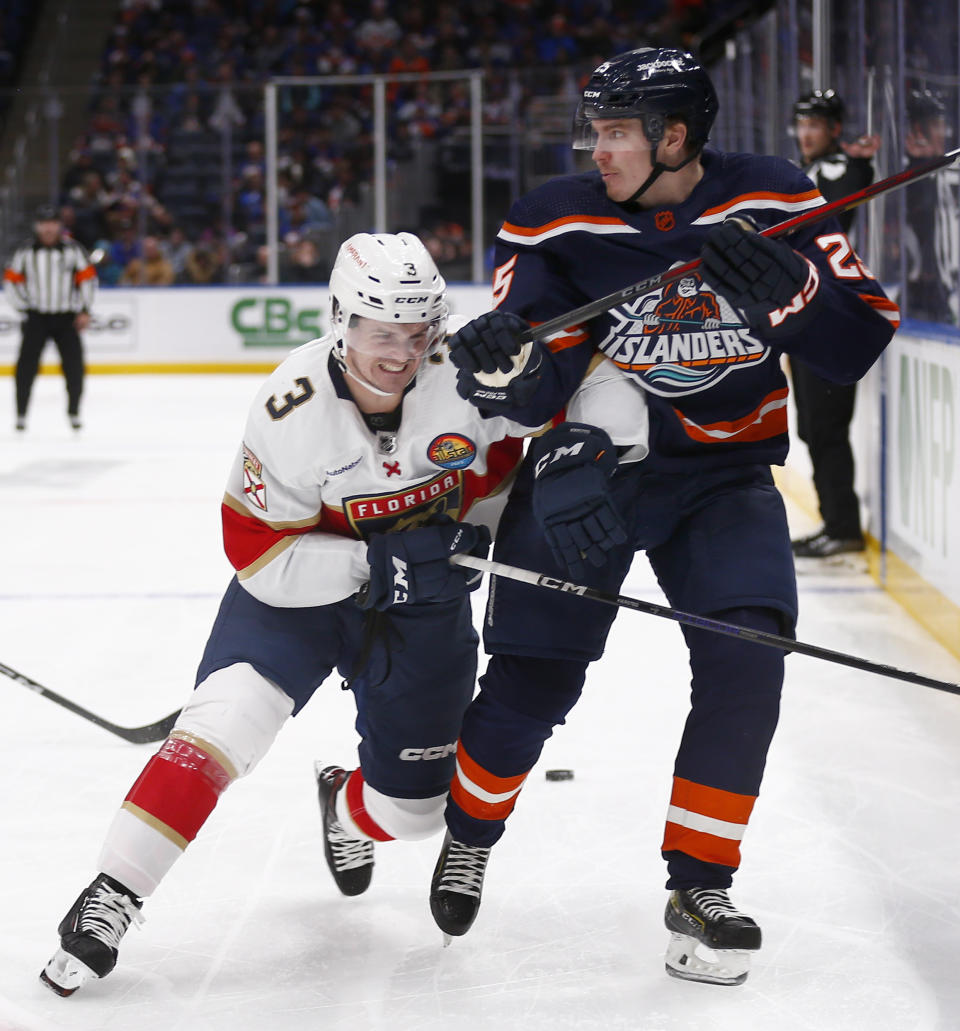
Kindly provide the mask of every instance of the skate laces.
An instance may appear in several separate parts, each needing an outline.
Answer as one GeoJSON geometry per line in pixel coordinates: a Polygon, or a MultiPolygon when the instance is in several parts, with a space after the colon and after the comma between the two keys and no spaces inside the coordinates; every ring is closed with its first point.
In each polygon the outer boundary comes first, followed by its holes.
{"type": "Polygon", "coordinates": [[[348,836],[337,819],[329,823],[327,830],[327,839],[330,845],[335,867],[338,872],[363,866],[368,865],[372,862],[373,854],[373,842],[365,839],[359,839],[348,836]]]}
{"type": "Polygon", "coordinates": [[[686,893],[691,902],[699,908],[709,920],[714,920],[724,917],[745,918],[745,914],[737,910],[730,900],[726,889],[717,889],[706,888],[702,889],[689,889],[686,893]]]}
{"type": "Polygon", "coordinates": [[[111,888],[104,884],[98,884],[81,906],[76,923],[76,932],[91,935],[114,949],[118,949],[122,938],[132,922],[138,926],[144,922],[144,917],[129,895],[111,888]]]}
{"type": "Polygon", "coordinates": [[[444,863],[438,889],[459,893],[480,898],[485,869],[489,856],[490,848],[471,846],[452,839],[444,863]]]}

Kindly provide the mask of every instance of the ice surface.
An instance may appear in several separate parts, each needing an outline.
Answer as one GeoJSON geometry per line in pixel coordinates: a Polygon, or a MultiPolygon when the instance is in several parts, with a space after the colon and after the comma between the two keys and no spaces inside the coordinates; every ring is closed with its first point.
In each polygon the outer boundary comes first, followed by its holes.
{"type": "MultiPolygon", "coordinates": [[[[592,669],[585,697],[545,749],[489,866],[483,909],[471,933],[444,950],[426,902],[438,841],[379,845],[373,887],[359,899],[341,898],[326,871],[312,775],[313,759],[350,764],[356,747],[351,698],[330,680],[251,776],[233,787],[144,911],[146,923],[126,936],[115,973],[62,1000],[42,987],[36,976],[57,945],[56,924],[95,871],[101,839],[118,805],[155,746],[131,746],[1,676],[0,1031],[177,1031],[429,1029],[709,1031],[906,1031],[957,1028],[960,945],[960,698],[801,656],[790,657],[782,715],[732,898],[763,925],[765,944],[744,987],[725,988],[679,982],[665,975],[664,872],[659,850],[674,753],[686,712],[688,673],[678,625],[627,610],[618,616],[605,658],[592,669]],[[546,782],[543,770],[572,767],[574,781],[546,782]]],[[[194,670],[229,572],[219,541],[219,501],[258,376],[99,376],[89,379],[84,431],[74,435],[65,422],[62,381],[41,377],[25,436],[0,427],[0,660],[118,724],[147,724],[179,707],[192,686],[194,670]]],[[[960,666],[864,575],[842,570],[801,577],[801,640],[956,682],[960,666]]],[[[623,592],[662,602],[645,561],[639,559],[623,592]]]]}

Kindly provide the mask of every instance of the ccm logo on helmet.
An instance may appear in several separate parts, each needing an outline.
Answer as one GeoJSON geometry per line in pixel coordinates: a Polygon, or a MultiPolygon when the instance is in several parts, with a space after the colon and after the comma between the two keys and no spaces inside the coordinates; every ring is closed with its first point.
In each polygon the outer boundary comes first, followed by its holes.
{"type": "Polygon", "coordinates": [[[425,303],[429,300],[429,296],[420,296],[416,297],[410,296],[412,297],[398,297],[395,299],[395,303],[400,304],[421,304],[425,303]]]}
{"type": "Polygon", "coordinates": [[[433,746],[425,748],[405,748],[399,754],[399,758],[404,761],[426,761],[444,758],[451,754],[455,754],[457,749],[456,741],[442,746],[433,746]]]}

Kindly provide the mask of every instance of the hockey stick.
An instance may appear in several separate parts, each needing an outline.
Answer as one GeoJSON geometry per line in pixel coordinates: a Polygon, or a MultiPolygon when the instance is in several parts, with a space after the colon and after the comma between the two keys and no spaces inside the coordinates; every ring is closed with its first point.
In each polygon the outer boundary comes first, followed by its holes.
{"type": "MultiPolygon", "coordinates": [[[[845,211],[881,194],[907,185],[953,163],[960,157],[959,148],[869,185],[845,197],[825,204],[762,230],[761,235],[770,238],[776,238],[845,211]]],[[[700,266],[701,261],[697,258],[588,303],[567,313],[548,320],[523,332],[519,339],[523,344],[544,338],[578,323],[592,318],[622,303],[651,292],[684,277],[700,266]]]]}
{"type": "Polygon", "coordinates": [[[132,743],[146,743],[165,740],[179,715],[179,710],[156,722],[145,726],[128,728],[110,722],[0,662],[0,672],[20,684],[104,729],[132,743]]]}
{"type": "Polygon", "coordinates": [[[790,652],[802,654],[888,677],[922,685],[960,696],[960,685],[902,670],[844,653],[801,642],[785,637],[680,611],[653,603],[576,584],[521,568],[464,554],[454,554],[450,559],[451,563],[541,587],[575,595],[618,607],[631,609],[673,620],[686,625],[790,652]]]}

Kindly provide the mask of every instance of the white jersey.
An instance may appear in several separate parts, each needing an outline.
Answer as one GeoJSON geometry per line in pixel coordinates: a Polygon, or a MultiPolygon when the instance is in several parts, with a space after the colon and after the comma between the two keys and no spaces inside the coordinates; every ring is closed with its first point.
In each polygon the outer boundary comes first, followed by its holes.
{"type": "MultiPolygon", "coordinates": [[[[268,377],[251,406],[242,444],[230,474],[222,508],[225,550],[243,586],[259,600],[279,608],[327,605],[351,596],[369,579],[366,551],[369,535],[419,526],[438,513],[459,520],[490,523],[490,503],[503,499],[522,458],[524,436],[538,431],[501,417],[485,418],[455,392],[456,373],[445,348],[425,359],[403,397],[402,418],[396,430],[371,428],[354,402],[333,354],[329,336],[298,348],[268,377]]],[[[617,445],[632,446],[631,461],[645,455],[646,411],[643,397],[606,360],[589,375],[567,409],[567,419],[604,426],[617,445]],[[615,411],[619,426],[604,424],[615,411]]]]}

